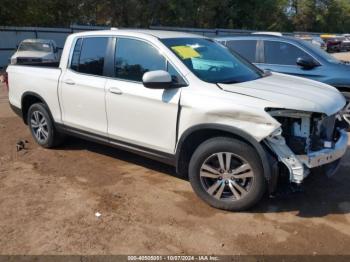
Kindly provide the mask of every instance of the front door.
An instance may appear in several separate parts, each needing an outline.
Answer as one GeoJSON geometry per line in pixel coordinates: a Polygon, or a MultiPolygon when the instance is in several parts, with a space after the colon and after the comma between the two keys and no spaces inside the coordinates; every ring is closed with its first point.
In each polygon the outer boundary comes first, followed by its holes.
{"type": "Polygon", "coordinates": [[[286,42],[280,41],[266,40],[264,43],[263,53],[264,61],[263,63],[256,64],[259,68],[272,71],[291,75],[308,78],[313,80],[320,81],[323,76],[321,66],[317,66],[311,69],[306,69],[301,67],[296,64],[297,59],[300,57],[314,59],[313,57],[299,47],[295,45],[286,42]]]}
{"type": "Polygon", "coordinates": [[[116,50],[114,72],[115,78],[108,80],[106,87],[106,107],[108,122],[108,133],[112,143],[118,143],[121,141],[127,144],[136,145],[154,150],[172,154],[175,148],[176,130],[179,103],[181,88],[167,90],[161,89],[150,89],[143,86],[142,81],[143,74],[148,71],[159,70],[171,70],[174,78],[181,77],[176,75],[176,71],[166,60],[155,47],[147,42],[140,40],[128,38],[118,38],[116,45],[116,50]]]}

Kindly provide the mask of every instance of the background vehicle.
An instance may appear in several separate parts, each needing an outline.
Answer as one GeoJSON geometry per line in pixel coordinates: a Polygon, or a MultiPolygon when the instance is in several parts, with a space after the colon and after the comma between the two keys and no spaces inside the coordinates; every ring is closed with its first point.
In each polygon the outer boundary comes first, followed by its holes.
{"type": "Polygon", "coordinates": [[[326,48],[327,52],[338,52],[342,51],[342,43],[345,39],[344,37],[340,37],[336,36],[337,37],[332,37],[325,39],[326,44],[326,48]]]}
{"type": "Polygon", "coordinates": [[[59,58],[58,49],[56,44],[53,40],[37,39],[26,39],[21,42],[15,54],[11,58],[11,64],[35,63],[50,62],[58,62],[59,58]]]}
{"type": "Polygon", "coordinates": [[[345,103],[344,97],[333,87],[313,81],[275,73],[268,75],[211,39],[183,33],[161,31],[111,30],[107,31],[80,33],[69,36],[65,45],[59,67],[52,68],[29,65],[10,65],[7,70],[9,77],[9,99],[13,110],[23,117],[37,143],[46,148],[54,147],[62,141],[62,134],[70,134],[118,147],[176,166],[178,173],[188,176],[194,190],[200,198],[214,207],[229,210],[241,210],[249,208],[260,200],[268,187],[271,193],[275,190],[278,176],[285,174],[289,182],[300,184],[314,168],[320,167],[330,174],[334,172],[347,148],[348,137],[342,126],[343,122],[341,117],[345,103]]]}
{"type": "Polygon", "coordinates": [[[341,37],[342,42],[341,43],[341,51],[350,51],[350,41],[349,39],[345,37],[341,37]]]}
{"type": "Polygon", "coordinates": [[[333,86],[342,92],[350,101],[350,68],[349,64],[338,60],[320,49],[305,41],[292,37],[278,37],[263,35],[248,35],[244,36],[235,36],[216,38],[216,40],[223,44],[233,51],[237,52],[249,61],[253,63],[261,69],[266,70],[303,77],[322,82],[333,86]]]}

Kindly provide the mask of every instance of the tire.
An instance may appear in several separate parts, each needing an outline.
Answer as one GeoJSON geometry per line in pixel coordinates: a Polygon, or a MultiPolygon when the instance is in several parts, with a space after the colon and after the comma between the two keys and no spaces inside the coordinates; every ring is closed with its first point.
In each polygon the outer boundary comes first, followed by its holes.
{"type": "Polygon", "coordinates": [[[27,118],[27,122],[32,135],[35,141],[41,146],[45,148],[51,148],[55,147],[59,145],[63,142],[64,136],[57,131],[54,126],[54,123],[51,117],[50,118],[49,110],[45,104],[41,103],[37,103],[30,106],[28,111],[27,118]]]}
{"type": "Polygon", "coordinates": [[[350,92],[342,92],[342,93],[346,99],[347,101],[347,105],[345,109],[345,113],[346,112],[343,117],[347,124],[348,125],[344,127],[346,127],[348,132],[350,132],[350,92]]]}
{"type": "Polygon", "coordinates": [[[250,208],[260,201],[266,191],[267,183],[263,173],[263,169],[260,158],[255,150],[249,145],[236,139],[224,137],[216,137],[208,140],[202,143],[195,151],[190,161],[189,168],[189,179],[192,187],[196,194],[205,202],[211,206],[220,209],[232,211],[239,211],[246,210],[250,208]],[[229,162],[230,164],[229,169],[227,163],[229,162]]]}

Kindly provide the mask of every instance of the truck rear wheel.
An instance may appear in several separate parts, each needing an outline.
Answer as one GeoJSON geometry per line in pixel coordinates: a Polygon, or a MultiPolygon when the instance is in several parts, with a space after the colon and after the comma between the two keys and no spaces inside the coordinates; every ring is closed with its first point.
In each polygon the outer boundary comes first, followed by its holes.
{"type": "Polygon", "coordinates": [[[250,145],[235,139],[224,137],[220,137],[210,139],[202,143],[195,151],[191,159],[189,167],[189,177],[191,185],[198,196],[208,204],[216,208],[225,210],[236,211],[246,210],[256,204],[263,196],[266,190],[266,181],[263,174],[263,170],[260,158],[256,152],[250,145]]]}
{"type": "Polygon", "coordinates": [[[46,105],[42,103],[38,103],[31,105],[28,111],[27,117],[27,122],[34,140],[40,145],[45,148],[52,148],[62,143],[63,139],[63,135],[58,132],[54,127],[54,123],[49,114],[49,111],[46,105]]]}

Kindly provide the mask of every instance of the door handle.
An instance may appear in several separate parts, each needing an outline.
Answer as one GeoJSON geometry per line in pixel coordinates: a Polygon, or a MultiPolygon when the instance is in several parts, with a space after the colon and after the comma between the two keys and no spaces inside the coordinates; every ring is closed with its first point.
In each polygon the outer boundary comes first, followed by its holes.
{"type": "Polygon", "coordinates": [[[75,82],[73,80],[69,79],[67,80],[65,80],[64,83],[70,85],[75,85],[75,82]]]}
{"type": "Polygon", "coordinates": [[[118,88],[114,87],[110,87],[112,88],[109,88],[109,92],[115,94],[121,95],[122,93],[122,91],[118,88]]]}

